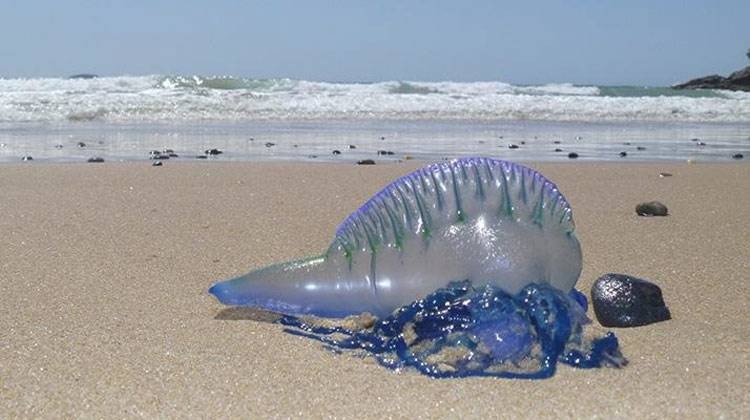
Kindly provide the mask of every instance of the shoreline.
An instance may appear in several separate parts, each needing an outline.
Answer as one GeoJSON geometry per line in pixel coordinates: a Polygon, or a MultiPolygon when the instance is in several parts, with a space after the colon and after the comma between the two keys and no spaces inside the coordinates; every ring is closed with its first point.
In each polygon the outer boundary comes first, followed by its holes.
{"type": "Polygon", "coordinates": [[[750,410],[750,397],[743,391],[750,378],[745,312],[750,254],[746,214],[750,204],[750,167],[740,162],[683,164],[567,161],[529,163],[557,185],[571,204],[583,253],[583,271],[576,287],[587,295],[595,278],[610,271],[649,279],[660,286],[674,319],[640,328],[613,329],[630,364],[622,369],[581,370],[561,367],[551,380],[527,381],[480,378],[434,380],[410,371],[394,373],[369,360],[326,351],[320,343],[286,334],[267,318],[228,320],[217,318],[225,308],[206,293],[211,283],[272,263],[317,254],[328,245],[339,222],[390,181],[424,165],[420,161],[370,166],[256,162],[182,162],[149,169],[141,163],[1,165],[0,238],[0,280],[5,291],[0,300],[0,417],[92,416],[309,417],[545,417],[670,418],[741,417],[750,410]],[[669,217],[645,218],[634,215],[636,203],[659,199],[669,207],[669,217]],[[659,172],[674,174],[660,179],[659,172]]]}

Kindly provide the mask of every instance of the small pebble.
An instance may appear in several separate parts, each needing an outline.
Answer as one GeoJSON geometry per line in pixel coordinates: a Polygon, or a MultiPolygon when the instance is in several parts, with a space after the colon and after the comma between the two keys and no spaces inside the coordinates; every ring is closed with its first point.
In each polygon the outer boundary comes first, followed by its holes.
{"type": "Polygon", "coordinates": [[[208,149],[203,152],[207,155],[211,155],[213,156],[218,155],[223,153],[224,152],[220,150],[215,148],[211,148],[213,149],[208,149]]]}
{"type": "Polygon", "coordinates": [[[555,150],[554,148],[554,152],[562,152],[563,150],[559,148],[556,148],[555,150]]]}
{"type": "Polygon", "coordinates": [[[667,177],[672,177],[673,175],[671,173],[662,172],[658,175],[662,178],[667,177]]]}
{"type": "Polygon", "coordinates": [[[733,157],[731,158],[735,159],[740,160],[738,159],[743,159],[743,154],[739,153],[737,153],[731,156],[733,157]]]}
{"type": "Polygon", "coordinates": [[[178,158],[179,156],[178,154],[174,153],[170,153],[167,155],[171,158],[178,158]]]}
{"type": "Polygon", "coordinates": [[[197,159],[207,159],[207,156],[205,155],[198,155],[194,157],[197,159]]]}
{"type": "Polygon", "coordinates": [[[168,154],[173,154],[175,153],[173,149],[165,149],[164,148],[163,153],[168,154]]]}
{"type": "Polygon", "coordinates": [[[379,155],[394,155],[394,153],[393,151],[383,150],[378,150],[377,153],[379,155]]]}
{"type": "Polygon", "coordinates": [[[58,149],[62,149],[63,147],[63,145],[62,144],[59,144],[55,145],[55,148],[58,149]]]}
{"type": "Polygon", "coordinates": [[[519,147],[519,146],[514,144],[510,144],[508,147],[510,148],[508,149],[518,149],[519,147]]]}
{"type": "Polygon", "coordinates": [[[620,157],[627,157],[627,152],[623,151],[622,150],[619,154],[620,157]]]}
{"type": "Polygon", "coordinates": [[[668,216],[668,210],[666,206],[662,203],[657,201],[647,202],[641,203],[636,206],[636,213],[640,216],[668,216]]]}
{"type": "Polygon", "coordinates": [[[21,158],[22,161],[33,161],[33,157],[29,155],[26,155],[21,158]]]}
{"type": "Polygon", "coordinates": [[[630,327],[641,326],[671,319],[671,314],[664,301],[661,289],[656,285],[648,281],[622,274],[608,273],[596,280],[593,285],[591,292],[592,302],[595,314],[601,325],[607,327],[630,327]]]}
{"type": "Polygon", "coordinates": [[[365,160],[361,160],[357,161],[357,164],[360,165],[375,165],[375,161],[371,159],[363,159],[365,160]]]}
{"type": "Polygon", "coordinates": [[[577,140],[581,140],[584,138],[581,136],[576,136],[575,139],[577,140]]]}
{"type": "Polygon", "coordinates": [[[337,150],[333,150],[333,155],[340,155],[341,153],[341,151],[337,150]]]}
{"type": "Polygon", "coordinates": [[[86,147],[86,143],[82,142],[78,142],[77,145],[77,147],[81,148],[85,148],[86,147]]]}
{"type": "Polygon", "coordinates": [[[697,142],[701,139],[696,138],[692,138],[691,141],[696,142],[697,142]]]}
{"type": "Polygon", "coordinates": [[[356,146],[351,144],[347,147],[350,149],[356,149],[356,146]]]}
{"type": "Polygon", "coordinates": [[[698,146],[706,146],[706,143],[701,141],[696,143],[698,146]]]}
{"type": "Polygon", "coordinates": [[[640,151],[646,150],[646,147],[642,146],[637,146],[636,149],[640,151]]]}
{"type": "Polygon", "coordinates": [[[553,140],[553,144],[560,144],[561,142],[556,140],[554,142],[553,140]]]}
{"type": "MultiPolygon", "coordinates": [[[[163,166],[163,162],[159,161],[156,161],[152,163],[152,166],[163,166]]],[[[205,156],[204,157],[205,159],[205,156]]]]}
{"type": "Polygon", "coordinates": [[[104,159],[100,157],[92,157],[87,160],[88,163],[103,163],[104,161],[104,159]]]}
{"type": "Polygon", "coordinates": [[[265,147],[269,148],[275,146],[276,144],[277,143],[270,142],[266,142],[265,145],[265,147]]]}
{"type": "Polygon", "coordinates": [[[381,140],[385,140],[385,136],[381,136],[380,139],[381,140]]]}
{"type": "Polygon", "coordinates": [[[631,142],[624,142],[623,144],[628,146],[632,144],[631,142]]]}
{"type": "Polygon", "coordinates": [[[573,159],[575,159],[579,157],[578,153],[574,152],[570,152],[568,155],[568,158],[573,159]]]}
{"type": "Polygon", "coordinates": [[[520,143],[521,145],[525,145],[527,143],[525,141],[521,141],[520,143]]]}

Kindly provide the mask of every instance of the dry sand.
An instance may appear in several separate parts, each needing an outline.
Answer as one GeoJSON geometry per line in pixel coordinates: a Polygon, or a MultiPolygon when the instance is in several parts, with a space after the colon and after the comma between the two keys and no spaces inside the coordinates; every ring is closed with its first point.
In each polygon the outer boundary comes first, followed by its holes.
{"type": "Polygon", "coordinates": [[[329,353],[317,342],[283,333],[281,326],[261,320],[215,320],[224,308],[205,292],[211,283],[274,262],[319,253],[328,245],[337,224],[381,186],[420,165],[415,163],[365,167],[338,165],[223,163],[208,162],[151,167],[146,163],[79,165],[0,165],[0,418],[31,417],[369,417],[556,417],[737,418],[750,416],[750,320],[747,314],[750,265],[750,164],[532,164],[559,185],[572,204],[584,253],[584,269],[578,287],[587,293],[596,277],[606,272],[629,273],[659,283],[674,317],[671,321],[633,329],[615,329],[630,364],[624,369],[577,370],[564,366],[549,380],[529,381],[482,378],[437,381],[413,372],[393,373],[370,360],[329,353]],[[635,204],[655,199],[666,203],[672,215],[664,218],[636,217],[635,204]],[[660,171],[672,172],[674,177],[659,178],[660,171]]]}

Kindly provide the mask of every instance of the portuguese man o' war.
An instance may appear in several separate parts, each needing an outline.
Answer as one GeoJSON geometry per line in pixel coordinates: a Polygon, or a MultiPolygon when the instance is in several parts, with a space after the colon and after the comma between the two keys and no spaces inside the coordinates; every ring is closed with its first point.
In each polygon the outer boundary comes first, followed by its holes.
{"type": "Polygon", "coordinates": [[[571,207],[555,185],[536,171],[518,164],[486,158],[466,158],[430,165],[392,182],[340,224],[332,243],[323,255],[270,266],[215,285],[209,291],[224,304],[250,306],[285,314],[279,321],[288,327],[285,331],[322,341],[332,349],[357,349],[373,354],[381,364],[392,368],[413,367],[433,377],[490,376],[525,378],[543,378],[553,375],[557,361],[578,367],[623,366],[626,362],[619,352],[617,339],[612,333],[594,340],[583,338],[583,326],[588,323],[586,297],[573,288],[582,270],[581,246],[576,238],[571,207]],[[356,328],[321,325],[308,316],[339,318],[367,313],[378,317],[368,325],[356,328]]]}
{"type": "Polygon", "coordinates": [[[556,186],[534,170],[514,163],[486,158],[465,158],[428,166],[396,180],[379,192],[351,215],[339,227],[332,243],[324,255],[270,266],[231,280],[215,284],[209,291],[225,304],[254,306],[287,314],[307,314],[325,317],[340,317],[366,312],[382,317],[454,281],[468,280],[477,285],[490,284],[514,295],[532,282],[547,283],[567,293],[575,284],[581,271],[581,248],[575,236],[571,207],[556,186]]]}

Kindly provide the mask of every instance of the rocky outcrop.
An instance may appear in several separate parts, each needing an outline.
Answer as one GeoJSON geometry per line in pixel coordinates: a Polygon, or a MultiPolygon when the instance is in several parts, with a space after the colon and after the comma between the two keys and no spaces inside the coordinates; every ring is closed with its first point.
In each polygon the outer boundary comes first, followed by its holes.
{"type": "Polygon", "coordinates": [[[722,89],[731,90],[750,91],[750,65],[741,70],[735,72],[726,77],[715,75],[707,76],[691,80],[685,83],[679,84],[672,86],[675,89],[722,89]]]}

